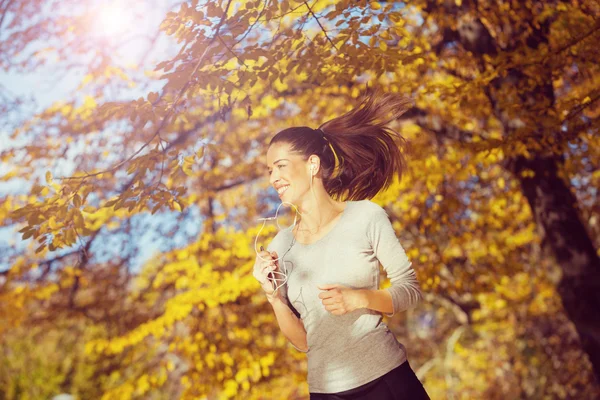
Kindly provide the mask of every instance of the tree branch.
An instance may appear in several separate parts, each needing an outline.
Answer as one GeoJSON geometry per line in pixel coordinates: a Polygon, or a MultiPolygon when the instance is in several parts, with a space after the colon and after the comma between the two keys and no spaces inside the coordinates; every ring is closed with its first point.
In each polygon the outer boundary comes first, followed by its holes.
{"type": "Polygon", "coordinates": [[[200,67],[212,45],[219,35],[219,32],[227,16],[228,10],[233,0],[229,0],[219,22],[216,27],[215,33],[209,42],[205,47],[204,51],[200,57],[188,79],[184,85],[180,90],[174,100],[171,107],[168,109],[166,114],[159,125],[154,134],[148,141],[129,157],[108,170],[96,172],[91,174],[87,173],[85,175],[76,177],[60,177],[61,180],[69,180],[82,179],[99,175],[104,173],[117,171],[116,170],[120,167],[134,158],[158,136],[181,98],[192,82],[192,78],[196,73],[200,67]]]}
{"type": "Polygon", "coordinates": [[[309,12],[316,21],[319,26],[323,32],[325,36],[330,43],[335,49],[337,51],[339,51],[328,35],[328,33],[320,22],[318,18],[314,13],[311,7],[309,6],[307,1],[304,1],[304,3],[308,9],[310,11],[309,12]]]}

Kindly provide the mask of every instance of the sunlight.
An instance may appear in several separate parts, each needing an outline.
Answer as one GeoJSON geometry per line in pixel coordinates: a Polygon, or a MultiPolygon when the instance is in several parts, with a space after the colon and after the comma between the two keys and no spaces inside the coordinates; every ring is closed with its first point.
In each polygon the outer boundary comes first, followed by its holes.
{"type": "Polygon", "coordinates": [[[124,3],[114,2],[102,6],[99,10],[94,23],[94,30],[100,35],[107,37],[116,37],[131,29],[131,26],[133,22],[133,16],[130,10],[124,6],[124,3]]]}

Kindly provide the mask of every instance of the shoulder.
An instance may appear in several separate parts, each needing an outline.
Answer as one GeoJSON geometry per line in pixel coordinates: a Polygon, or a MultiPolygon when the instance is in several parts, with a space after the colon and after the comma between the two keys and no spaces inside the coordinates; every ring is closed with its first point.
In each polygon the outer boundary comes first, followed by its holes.
{"type": "Polygon", "coordinates": [[[389,222],[388,214],[382,206],[370,200],[361,200],[359,201],[355,201],[350,204],[352,213],[352,220],[355,227],[362,227],[368,234],[389,222]]]}
{"type": "Polygon", "coordinates": [[[378,204],[370,200],[362,200],[358,201],[355,201],[351,203],[354,210],[355,214],[363,216],[369,219],[377,217],[387,216],[385,209],[378,204]]]}

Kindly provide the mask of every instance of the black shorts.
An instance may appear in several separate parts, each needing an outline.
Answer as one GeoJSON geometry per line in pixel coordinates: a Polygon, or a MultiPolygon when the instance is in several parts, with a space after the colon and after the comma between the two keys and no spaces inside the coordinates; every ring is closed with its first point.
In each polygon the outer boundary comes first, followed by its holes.
{"type": "Polygon", "coordinates": [[[335,393],[310,393],[310,400],[408,400],[428,400],[430,399],[423,386],[409,365],[407,361],[380,377],[356,388],[341,392],[335,393]]]}

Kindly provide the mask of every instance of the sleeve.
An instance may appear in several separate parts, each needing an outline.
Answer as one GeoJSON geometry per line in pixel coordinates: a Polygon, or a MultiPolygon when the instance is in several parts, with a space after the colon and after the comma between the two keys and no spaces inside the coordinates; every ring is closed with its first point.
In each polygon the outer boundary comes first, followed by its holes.
{"type": "Polygon", "coordinates": [[[393,313],[386,314],[389,318],[398,312],[404,311],[416,305],[422,298],[422,293],[414,269],[411,267],[412,263],[408,258],[395,233],[391,223],[385,210],[374,203],[377,207],[368,224],[367,231],[367,235],[373,249],[375,255],[382,265],[387,275],[391,282],[391,287],[386,289],[391,294],[393,307],[393,313]]]}

